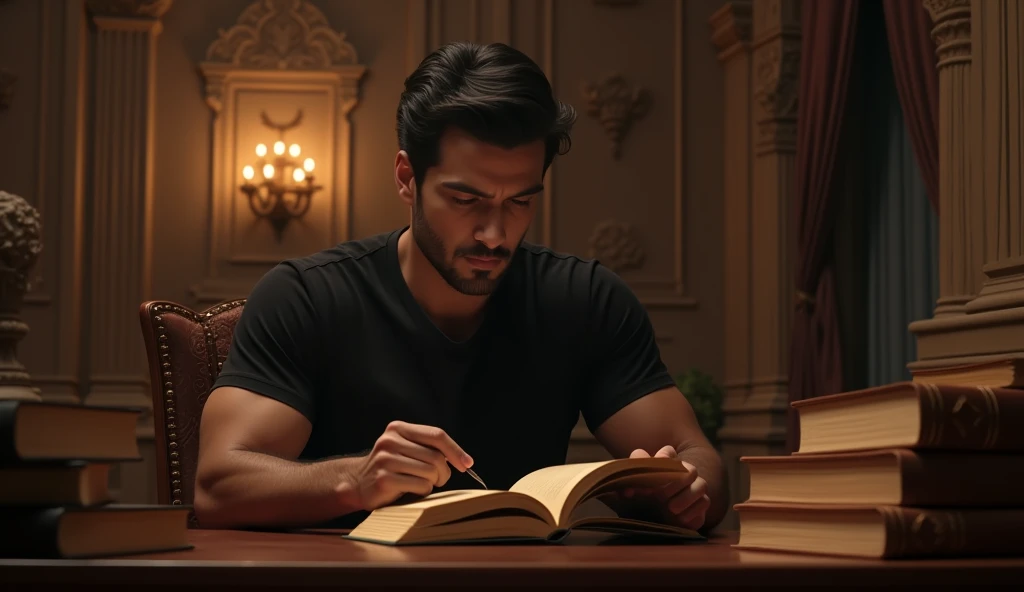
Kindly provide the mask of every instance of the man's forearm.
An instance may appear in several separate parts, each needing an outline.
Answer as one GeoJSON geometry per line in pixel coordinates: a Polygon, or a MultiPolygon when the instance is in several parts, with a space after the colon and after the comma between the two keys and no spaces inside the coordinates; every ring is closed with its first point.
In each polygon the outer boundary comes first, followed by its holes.
{"type": "Polygon", "coordinates": [[[216,467],[200,473],[196,482],[195,511],[201,526],[205,528],[228,528],[262,526],[300,526],[320,523],[361,509],[355,504],[349,484],[354,480],[350,477],[362,458],[340,458],[311,463],[295,462],[249,451],[233,451],[216,467]]]}
{"type": "Polygon", "coordinates": [[[707,494],[710,500],[710,506],[707,511],[704,525],[699,529],[703,532],[709,531],[719,524],[724,517],[730,505],[728,479],[719,455],[715,449],[701,446],[693,446],[677,452],[678,458],[696,467],[699,476],[707,482],[707,494]]]}

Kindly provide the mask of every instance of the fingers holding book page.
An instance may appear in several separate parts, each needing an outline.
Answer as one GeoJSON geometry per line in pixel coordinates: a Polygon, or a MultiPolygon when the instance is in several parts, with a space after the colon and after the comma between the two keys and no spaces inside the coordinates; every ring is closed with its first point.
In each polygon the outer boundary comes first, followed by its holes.
{"type": "Polygon", "coordinates": [[[451,477],[451,466],[464,473],[473,465],[473,459],[441,429],[436,427],[395,421],[390,423],[353,475],[355,480],[354,487],[359,506],[366,510],[372,510],[391,503],[406,494],[425,496],[430,494],[434,488],[444,486],[451,477]]]}

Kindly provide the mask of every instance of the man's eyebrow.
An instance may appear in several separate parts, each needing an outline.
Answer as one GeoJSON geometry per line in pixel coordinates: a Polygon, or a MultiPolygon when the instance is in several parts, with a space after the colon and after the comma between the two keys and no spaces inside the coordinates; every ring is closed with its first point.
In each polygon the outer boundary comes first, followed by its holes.
{"type": "MultiPolygon", "coordinates": [[[[450,182],[442,182],[441,185],[446,188],[451,190],[476,196],[485,199],[493,199],[494,196],[482,191],[462,182],[452,181],[450,182]]],[[[536,194],[542,192],[544,188],[543,184],[537,184],[526,189],[514,195],[510,196],[510,199],[536,194]]]]}

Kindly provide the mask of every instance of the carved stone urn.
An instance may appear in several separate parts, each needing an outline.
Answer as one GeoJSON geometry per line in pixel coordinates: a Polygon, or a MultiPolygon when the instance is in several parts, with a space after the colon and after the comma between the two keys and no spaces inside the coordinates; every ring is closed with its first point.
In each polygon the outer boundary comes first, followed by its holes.
{"type": "Polygon", "coordinates": [[[29,327],[19,318],[24,296],[28,288],[28,277],[42,249],[40,220],[37,210],[19,196],[0,191],[0,400],[41,400],[37,389],[33,388],[29,373],[17,359],[17,344],[28,333],[29,327]]]}

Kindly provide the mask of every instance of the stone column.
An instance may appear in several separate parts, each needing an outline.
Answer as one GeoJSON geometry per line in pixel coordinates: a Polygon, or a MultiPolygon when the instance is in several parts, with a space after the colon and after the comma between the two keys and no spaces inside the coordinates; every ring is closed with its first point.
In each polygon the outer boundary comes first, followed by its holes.
{"type": "Polygon", "coordinates": [[[936,23],[934,32],[940,57],[940,110],[944,115],[966,101],[968,107],[962,135],[940,133],[940,153],[947,157],[940,162],[942,192],[961,183],[960,171],[966,171],[969,177],[966,208],[940,211],[940,221],[954,225],[953,241],[939,262],[965,262],[975,297],[964,304],[961,316],[939,317],[910,325],[917,336],[918,360],[911,365],[913,369],[984,361],[1003,356],[1024,354],[1024,154],[1021,148],[1024,137],[1024,119],[1021,106],[1024,98],[1018,84],[1024,75],[1024,59],[1019,51],[1024,39],[1024,8],[1015,0],[924,0],[936,23]],[[949,80],[949,64],[969,63],[968,70],[949,80]],[[965,240],[957,240],[957,227],[968,234],[965,240]]]}
{"type": "Polygon", "coordinates": [[[0,191],[0,400],[19,400],[38,401],[42,399],[32,384],[31,377],[22,363],[17,360],[17,345],[30,329],[20,316],[22,303],[28,287],[29,276],[42,250],[42,233],[38,211],[20,196],[0,191]]]}
{"type": "MultiPolygon", "coordinates": [[[[96,28],[94,44],[94,80],[92,164],[91,263],[89,268],[91,341],[89,359],[89,392],[85,403],[143,406],[150,407],[146,358],[138,320],[138,307],[150,293],[153,151],[155,104],[156,42],[161,29],[160,19],[170,6],[172,0],[90,0],[86,3],[96,28]]],[[[151,415],[145,413],[139,436],[152,437],[151,415]]]]}

